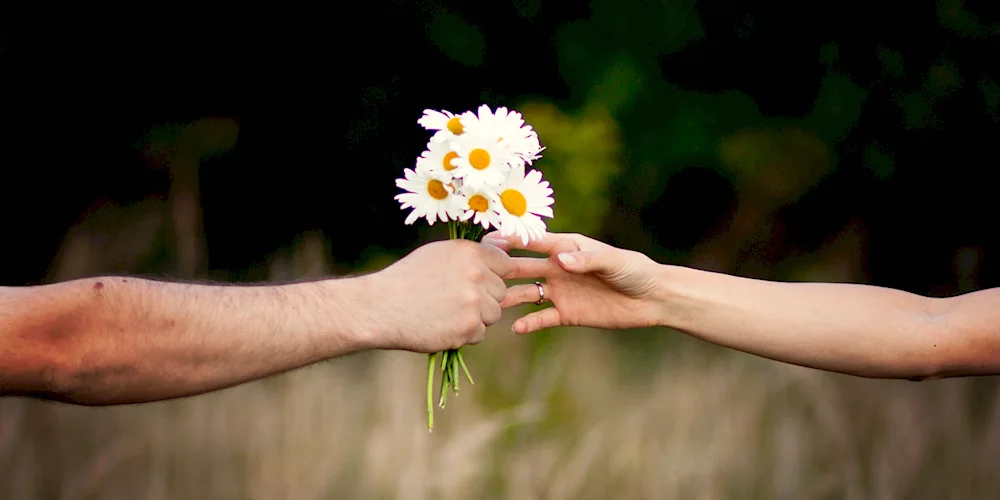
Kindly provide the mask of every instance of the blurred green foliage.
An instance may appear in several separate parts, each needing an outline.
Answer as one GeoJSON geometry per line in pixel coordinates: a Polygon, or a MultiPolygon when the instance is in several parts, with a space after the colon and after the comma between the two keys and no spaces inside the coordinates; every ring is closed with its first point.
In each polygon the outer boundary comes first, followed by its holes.
{"type": "Polygon", "coordinates": [[[448,11],[440,11],[433,16],[427,27],[428,35],[444,54],[463,65],[473,67],[481,65],[484,61],[486,40],[482,30],[467,21],[456,13],[448,11]]]}
{"type": "Polygon", "coordinates": [[[610,182],[619,173],[621,166],[621,140],[617,124],[606,109],[599,105],[592,105],[571,114],[560,111],[554,104],[541,102],[526,102],[520,107],[526,121],[536,129],[544,147],[543,158],[535,162],[533,168],[538,169],[554,188],[553,197],[556,201],[553,207],[555,217],[549,222],[549,230],[556,232],[576,232],[593,235],[600,227],[609,209],[610,182]]]}
{"type": "Polygon", "coordinates": [[[823,79],[815,104],[813,111],[805,121],[805,125],[815,131],[828,145],[832,145],[846,138],[847,134],[860,118],[862,106],[868,93],[848,77],[831,70],[823,79]]]}
{"type": "Polygon", "coordinates": [[[881,64],[885,72],[894,77],[901,77],[904,73],[904,68],[902,55],[899,51],[880,46],[877,50],[877,57],[881,64]]]}
{"type": "Polygon", "coordinates": [[[886,146],[872,142],[865,151],[863,161],[864,165],[870,169],[879,179],[886,179],[892,174],[895,167],[892,153],[886,149],[886,146]]]}
{"type": "Polygon", "coordinates": [[[978,17],[965,8],[963,0],[939,0],[937,10],[938,18],[942,25],[965,37],[974,38],[984,38],[988,36],[1000,34],[1000,24],[984,25],[978,18],[978,17]]]}

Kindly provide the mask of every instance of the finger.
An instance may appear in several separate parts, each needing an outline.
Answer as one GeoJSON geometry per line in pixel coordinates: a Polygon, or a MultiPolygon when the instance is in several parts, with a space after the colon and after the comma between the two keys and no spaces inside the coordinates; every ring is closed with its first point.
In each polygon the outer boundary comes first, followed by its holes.
{"type": "Polygon", "coordinates": [[[581,249],[580,245],[581,241],[585,241],[586,237],[571,233],[546,233],[542,239],[536,240],[530,240],[526,245],[515,234],[507,237],[501,237],[497,234],[491,233],[490,240],[496,240],[505,241],[508,249],[521,249],[550,255],[555,253],[556,248],[561,246],[561,251],[577,251],[581,249]]]}
{"type": "Polygon", "coordinates": [[[484,287],[487,294],[496,302],[500,302],[505,298],[507,291],[507,285],[501,277],[488,272],[484,278],[484,287]]]}
{"type": "Polygon", "coordinates": [[[562,324],[561,318],[557,308],[552,307],[536,312],[527,315],[519,319],[513,324],[511,329],[518,334],[525,334],[535,332],[547,328],[558,326],[562,324]]]}
{"type": "Polygon", "coordinates": [[[514,265],[512,271],[507,275],[502,277],[505,279],[545,278],[560,270],[560,266],[547,258],[520,257],[516,257],[512,259],[514,265]]]}
{"type": "MultiPolygon", "coordinates": [[[[536,303],[540,296],[538,288],[535,284],[527,284],[523,285],[516,285],[507,289],[506,295],[500,303],[500,308],[507,308],[528,303],[536,303]]],[[[545,301],[551,300],[548,287],[545,283],[542,283],[545,301]]]]}
{"type": "Polygon", "coordinates": [[[513,259],[499,248],[492,244],[487,243],[480,245],[484,252],[484,257],[487,267],[496,275],[502,277],[510,274],[514,267],[513,259]]]}
{"type": "Polygon", "coordinates": [[[483,323],[487,326],[494,324],[502,317],[502,309],[497,301],[488,296],[484,296],[481,302],[480,308],[482,320],[483,323]]]}
{"type": "Polygon", "coordinates": [[[577,273],[600,273],[611,274],[621,269],[625,264],[625,257],[620,250],[615,251],[583,251],[559,253],[556,256],[560,266],[568,272],[577,273]]]}
{"type": "Polygon", "coordinates": [[[507,252],[511,249],[511,245],[510,241],[501,237],[498,232],[493,232],[494,236],[490,237],[482,237],[481,243],[495,246],[506,252],[507,252]]]}
{"type": "Polygon", "coordinates": [[[485,324],[481,323],[478,328],[472,331],[468,341],[467,340],[466,345],[473,345],[481,343],[485,338],[487,329],[485,324]]]}

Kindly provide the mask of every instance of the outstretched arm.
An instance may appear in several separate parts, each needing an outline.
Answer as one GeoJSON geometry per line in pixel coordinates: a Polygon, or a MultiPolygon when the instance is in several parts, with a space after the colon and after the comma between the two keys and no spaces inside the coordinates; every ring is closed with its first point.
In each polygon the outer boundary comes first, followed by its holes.
{"type": "Polygon", "coordinates": [[[221,389],[338,356],[367,349],[396,349],[429,353],[481,342],[487,326],[499,320],[506,288],[502,278],[510,272],[510,257],[493,246],[458,240],[428,243],[380,272],[358,277],[274,286],[217,286],[152,281],[128,277],[98,277],[36,287],[0,287],[0,395],[23,395],[88,405],[139,403],[193,395],[221,389]]]}
{"type": "Polygon", "coordinates": [[[351,311],[367,308],[360,284],[353,280],[302,283],[282,286],[213,286],[150,281],[136,278],[102,277],[28,288],[2,288],[0,296],[0,391],[35,396],[83,404],[133,403],[191,395],[225,387],[366,348],[371,343],[369,327],[351,311]]]}
{"type": "MultiPolygon", "coordinates": [[[[787,283],[752,279],[656,263],[640,253],[618,249],[580,235],[548,234],[544,240],[530,243],[526,249],[548,254],[549,258],[515,258],[517,278],[545,278],[545,295],[555,306],[520,318],[513,326],[518,334],[558,325],[580,325],[616,329],[663,325],[720,345],[783,362],[865,377],[918,379],[971,375],[1000,374],[1000,288],[948,298],[929,298],[897,290],[857,284],[787,283]]],[[[539,299],[535,285],[512,286],[503,304],[507,307],[539,299]]],[[[510,248],[522,248],[517,240],[504,242],[510,248]]]]}
{"type": "Polygon", "coordinates": [[[660,278],[664,283],[659,324],[689,333],[705,340],[769,358],[826,370],[869,377],[917,379],[972,375],[1000,374],[1000,289],[987,290],[948,298],[929,298],[897,290],[856,284],[808,283],[785,283],[749,279],[673,266],[660,266],[660,278]]]}

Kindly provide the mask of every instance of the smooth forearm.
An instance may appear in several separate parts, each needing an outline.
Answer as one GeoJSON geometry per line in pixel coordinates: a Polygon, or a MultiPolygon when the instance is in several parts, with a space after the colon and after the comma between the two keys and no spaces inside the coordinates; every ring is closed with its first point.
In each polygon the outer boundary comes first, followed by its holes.
{"type": "Polygon", "coordinates": [[[82,404],[110,404],[144,402],[198,394],[227,387],[367,348],[367,332],[356,312],[365,308],[358,303],[360,280],[325,281],[276,286],[215,286],[160,282],[129,278],[107,277],[52,285],[44,292],[65,302],[65,310],[50,327],[63,333],[44,335],[46,339],[58,338],[57,348],[61,350],[54,397],[82,404]]]}
{"type": "Polygon", "coordinates": [[[827,283],[786,283],[757,280],[672,266],[662,266],[660,270],[665,289],[662,324],[711,342],[772,359],[809,367],[868,377],[891,378],[926,378],[976,370],[962,359],[968,343],[959,329],[949,329],[942,318],[949,303],[896,290],[863,285],[827,283]]]}

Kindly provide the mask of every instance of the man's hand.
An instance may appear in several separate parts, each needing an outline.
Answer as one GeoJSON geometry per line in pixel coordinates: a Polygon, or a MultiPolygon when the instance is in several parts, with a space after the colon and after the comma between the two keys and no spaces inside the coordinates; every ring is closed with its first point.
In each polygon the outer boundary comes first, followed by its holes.
{"type": "Polygon", "coordinates": [[[505,297],[507,288],[503,280],[513,269],[512,259],[501,249],[493,245],[462,240],[447,240],[424,245],[384,270],[365,277],[368,302],[366,323],[374,324],[373,348],[396,349],[427,353],[433,353],[481,342],[485,338],[486,327],[498,321],[502,313],[500,303],[505,297]]]}
{"type": "Polygon", "coordinates": [[[511,257],[495,246],[464,241],[446,241],[426,245],[382,271],[364,276],[280,285],[232,286],[159,282],[137,278],[104,276],[35,287],[0,287],[0,395],[28,395],[88,405],[139,403],[194,395],[228,387],[347,354],[375,348],[434,352],[482,341],[486,326],[499,320],[506,287],[501,277],[513,269],[511,257]]]}
{"type": "MultiPolygon", "coordinates": [[[[514,258],[515,270],[506,277],[510,279],[526,278],[542,280],[545,299],[553,303],[553,307],[529,314],[514,323],[513,328],[516,333],[522,334],[560,325],[579,325],[612,329],[624,329],[654,326],[658,324],[661,307],[661,292],[657,277],[660,266],[641,253],[620,249],[578,234],[547,233],[544,239],[530,242],[525,246],[516,238],[502,239],[495,233],[489,233],[484,241],[509,249],[516,248],[547,254],[548,258],[514,258]]],[[[512,286],[501,304],[505,308],[525,303],[533,303],[539,299],[538,287],[533,284],[512,286]]]]}

